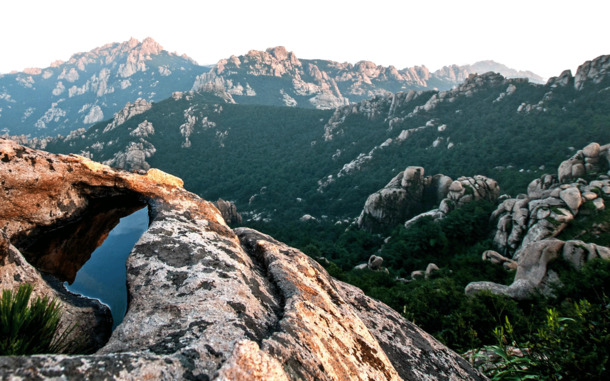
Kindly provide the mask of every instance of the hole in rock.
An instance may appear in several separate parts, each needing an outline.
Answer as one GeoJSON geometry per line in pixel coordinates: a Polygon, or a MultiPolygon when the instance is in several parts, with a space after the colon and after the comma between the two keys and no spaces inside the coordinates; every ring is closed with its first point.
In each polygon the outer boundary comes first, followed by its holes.
{"type": "MultiPolygon", "coordinates": [[[[69,283],[67,287],[73,293],[99,300],[110,307],[113,317],[113,329],[123,320],[127,305],[125,262],[132,248],[148,226],[148,205],[135,193],[119,194],[108,194],[101,190],[93,189],[91,193],[103,193],[90,196],[87,203],[86,209],[50,226],[40,226],[29,231],[16,238],[14,244],[23,254],[27,260],[44,274],[48,274],[60,281],[69,283]]],[[[52,287],[61,288],[61,283],[49,282],[52,287]]]]}
{"type": "Polygon", "coordinates": [[[126,272],[125,263],[128,256],[135,244],[148,227],[149,220],[147,208],[142,208],[131,215],[121,218],[120,222],[108,235],[104,242],[92,253],[90,258],[78,271],[73,283],[66,282],[65,286],[71,292],[98,300],[110,307],[113,318],[113,330],[121,323],[126,312],[127,306],[126,272]]]}

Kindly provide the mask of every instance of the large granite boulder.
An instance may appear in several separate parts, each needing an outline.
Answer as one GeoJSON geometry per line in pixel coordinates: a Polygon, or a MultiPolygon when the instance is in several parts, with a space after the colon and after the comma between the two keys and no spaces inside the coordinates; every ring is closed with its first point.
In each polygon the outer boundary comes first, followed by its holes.
{"type": "MultiPolygon", "coordinates": [[[[0,227],[0,287],[15,289],[21,282],[35,283],[38,294],[65,295],[60,283],[48,279],[66,279],[87,259],[89,247],[72,247],[90,242],[99,243],[121,216],[143,206],[149,209],[150,225],[134,247],[127,261],[128,310],[122,322],[94,354],[0,357],[0,379],[213,379],[398,380],[484,379],[463,359],[385,305],[366,296],[358,289],[333,279],[320,265],[302,253],[256,231],[244,228],[231,230],[212,204],[183,189],[181,180],[153,169],[143,175],[116,170],[78,156],[54,155],[29,149],[7,140],[0,140],[0,227]]],[[[82,322],[80,334],[93,338],[108,327],[94,317],[105,316],[102,308],[94,303],[81,307],[69,299],[62,299],[68,321],[82,322]]]]}
{"type": "Polygon", "coordinates": [[[577,215],[605,209],[606,198],[610,197],[610,179],[607,173],[610,145],[601,145],[593,142],[559,165],[558,175],[546,174],[530,183],[527,192],[514,198],[503,200],[491,217],[497,226],[494,235],[494,245],[499,252],[516,260],[520,257],[522,248],[533,242],[557,236],[577,215]],[[582,176],[597,179],[589,181],[582,176]]]}
{"type": "Polygon", "coordinates": [[[409,226],[419,219],[428,216],[438,219],[442,218],[452,210],[469,202],[483,200],[495,201],[499,196],[499,186],[495,180],[479,175],[472,177],[460,177],[454,181],[448,176],[440,174],[424,177],[424,167],[410,166],[396,176],[382,189],[370,195],[367,199],[357,222],[360,228],[372,232],[382,232],[402,223],[409,226]]]}

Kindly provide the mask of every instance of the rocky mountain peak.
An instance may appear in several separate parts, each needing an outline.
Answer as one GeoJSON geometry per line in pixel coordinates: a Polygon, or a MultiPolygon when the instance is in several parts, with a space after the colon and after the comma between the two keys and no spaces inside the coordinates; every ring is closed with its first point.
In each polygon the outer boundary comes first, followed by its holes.
{"type": "Polygon", "coordinates": [[[4,110],[0,115],[0,128],[3,132],[51,136],[58,132],[66,135],[72,130],[106,119],[127,103],[139,98],[150,100],[159,100],[169,97],[174,91],[184,91],[189,89],[197,75],[210,69],[200,66],[192,59],[165,51],[161,45],[153,39],[149,37],[142,41],[132,38],[127,41],[110,43],[85,52],[76,53],[66,62],[58,61],[43,69],[28,69],[23,72],[0,77],[0,87],[5,95],[0,100],[0,108],[4,110]],[[4,107],[9,99],[18,106],[4,107]]]}
{"type": "Polygon", "coordinates": [[[578,67],[575,77],[575,81],[574,85],[577,90],[582,90],[588,81],[590,81],[595,84],[598,84],[604,80],[610,71],[610,55],[602,55],[591,61],[587,61],[578,67]]]}

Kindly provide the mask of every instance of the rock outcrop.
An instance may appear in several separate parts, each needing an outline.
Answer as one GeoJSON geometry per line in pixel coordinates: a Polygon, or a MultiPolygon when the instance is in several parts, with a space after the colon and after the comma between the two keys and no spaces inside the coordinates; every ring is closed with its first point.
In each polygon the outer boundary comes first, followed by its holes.
{"type": "MultiPolygon", "coordinates": [[[[137,243],[127,260],[128,312],[108,341],[94,355],[53,355],[0,357],[0,378],[165,379],[305,379],[310,380],[369,379],[483,379],[467,362],[383,304],[365,296],[360,290],[331,278],[323,268],[304,254],[254,230],[243,228],[232,231],[212,204],[183,189],[181,180],[157,170],[141,174],[119,171],[79,156],[54,155],[26,148],[7,140],[0,140],[0,171],[2,178],[0,197],[0,260],[2,288],[15,288],[22,282],[35,283],[38,294],[62,295],[61,287],[55,282],[54,287],[42,277],[41,271],[61,280],[88,258],[78,256],[69,237],[77,237],[84,242],[99,242],[120,216],[143,206],[149,207],[150,226],[137,243]]],[[[92,336],[95,324],[88,324],[80,333],[92,336]]],[[[65,309],[73,311],[72,301],[64,300],[65,309]]],[[[94,315],[84,310],[81,317],[94,315]]],[[[68,320],[76,318],[69,313],[68,320]]]]}
{"type": "Polygon", "coordinates": [[[424,177],[424,168],[420,167],[410,166],[396,176],[381,190],[369,196],[358,219],[358,227],[373,232],[382,231],[402,223],[409,225],[413,223],[418,219],[427,216],[431,216],[436,219],[442,218],[452,210],[472,201],[484,200],[495,201],[499,196],[499,187],[496,181],[485,176],[463,177],[453,180],[447,176],[440,174],[424,177]]]}
{"type": "Polygon", "coordinates": [[[610,165],[609,155],[610,145],[601,146],[597,143],[591,143],[560,165],[556,175],[547,174],[529,183],[527,195],[523,194],[515,198],[504,200],[492,215],[492,219],[496,222],[497,226],[494,238],[494,244],[500,253],[518,259],[520,255],[520,249],[529,243],[555,236],[561,232],[574,217],[580,213],[588,213],[593,210],[600,210],[605,208],[604,197],[610,196],[610,180],[607,172],[610,165]],[[586,181],[583,177],[593,177],[600,175],[596,180],[586,181]]]}
{"type": "Polygon", "coordinates": [[[610,195],[610,166],[609,155],[610,145],[601,146],[597,143],[591,143],[559,166],[557,175],[547,174],[531,182],[528,187],[528,193],[513,199],[505,199],[492,214],[492,221],[496,221],[497,226],[494,238],[495,246],[510,259],[497,252],[489,250],[483,253],[483,259],[502,265],[506,268],[517,270],[513,283],[507,286],[489,282],[475,282],[468,285],[465,290],[467,294],[475,294],[484,290],[521,300],[530,298],[537,293],[552,295],[552,284],[561,284],[558,274],[548,269],[549,263],[561,258],[578,270],[588,261],[597,258],[610,259],[610,248],[577,240],[563,241],[555,238],[563,231],[576,216],[591,214],[604,210],[610,195]],[[589,181],[582,178],[596,178],[589,181]]]}
{"type": "Polygon", "coordinates": [[[242,224],[242,217],[237,211],[236,205],[230,201],[226,201],[222,199],[218,199],[214,204],[214,205],[220,212],[225,221],[229,224],[242,224]]]}
{"type": "MultiPolygon", "coordinates": [[[[539,293],[549,296],[553,293],[553,285],[560,285],[560,280],[556,272],[549,270],[548,265],[559,258],[563,258],[576,269],[580,269],[586,261],[598,258],[610,260],[610,248],[593,244],[588,244],[578,240],[563,241],[551,238],[529,243],[523,250],[516,267],[516,273],[512,284],[507,286],[490,282],[475,282],[468,284],[465,290],[467,295],[472,295],[484,290],[489,290],[496,294],[505,295],[518,300],[525,300],[539,293]]],[[[511,263],[509,260],[503,263],[511,263]]]]}

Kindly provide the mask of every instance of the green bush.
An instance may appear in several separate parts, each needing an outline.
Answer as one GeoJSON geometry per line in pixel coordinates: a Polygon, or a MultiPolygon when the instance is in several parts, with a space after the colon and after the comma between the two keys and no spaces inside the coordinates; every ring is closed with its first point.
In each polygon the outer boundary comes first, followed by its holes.
{"type": "Polygon", "coordinates": [[[10,290],[3,290],[0,302],[0,355],[26,355],[44,353],[65,353],[73,347],[66,337],[73,331],[74,325],[60,332],[61,308],[55,299],[51,300],[47,297],[42,298],[38,297],[30,303],[30,297],[33,290],[33,286],[23,283],[15,294],[10,290]]]}
{"type": "Polygon", "coordinates": [[[610,376],[608,366],[610,355],[610,311],[606,305],[593,305],[584,299],[572,305],[570,311],[566,311],[567,317],[561,317],[555,308],[548,308],[545,321],[538,325],[538,329],[530,334],[522,336],[516,334],[508,318],[503,327],[498,327],[493,331],[498,341],[496,345],[485,347],[486,351],[496,354],[499,359],[491,364],[484,362],[482,370],[493,380],[520,380],[525,379],[548,380],[607,380],[610,376]],[[510,347],[519,348],[518,356],[510,347]]]}

